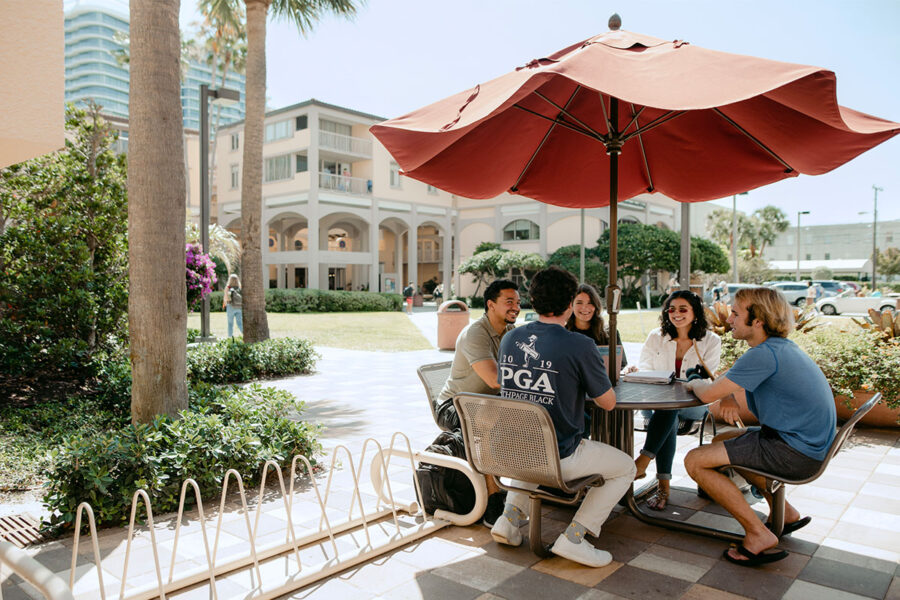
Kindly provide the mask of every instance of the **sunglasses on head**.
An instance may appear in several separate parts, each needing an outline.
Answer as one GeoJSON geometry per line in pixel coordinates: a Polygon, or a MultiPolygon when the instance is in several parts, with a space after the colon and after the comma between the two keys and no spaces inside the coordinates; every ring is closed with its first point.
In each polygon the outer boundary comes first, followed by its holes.
{"type": "Polygon", "coordinates": [[[683,313],[681,314],[686,313],[692,310],[688,307],[683,307],[685,306],[677,307],[671,306],[666,309],[666,312],[671,313],[676,313],[674,312],[683,313]]]}

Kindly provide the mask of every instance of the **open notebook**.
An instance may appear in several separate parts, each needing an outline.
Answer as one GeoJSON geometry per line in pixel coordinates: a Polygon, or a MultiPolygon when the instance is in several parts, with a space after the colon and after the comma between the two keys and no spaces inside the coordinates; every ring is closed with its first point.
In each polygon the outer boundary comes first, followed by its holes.
{"type": "Polygon", "coordinates": [[[650,370],[644,370],[622,375],[623,381],[637,383],[668,384],[672,382],[675,375],[674,371],[668,371],[660,370],[656,371],[650,370]]]}

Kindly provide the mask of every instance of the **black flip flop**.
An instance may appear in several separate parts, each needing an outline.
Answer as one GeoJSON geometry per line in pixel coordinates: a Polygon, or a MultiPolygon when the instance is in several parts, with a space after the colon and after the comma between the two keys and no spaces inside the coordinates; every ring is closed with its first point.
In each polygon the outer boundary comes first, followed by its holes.
{"type": "Polygon", "coordinates": [[[772,552],[766,552],[754,553],[746,549],[742,543],[734,546],[738,552],[746,558],[745,560],[734,559],[729,553],[729,549],[724,550],[723,556],[726,560],[734,564],[747,567],[754,567],[779,561],[787,557],[789,553],[783,550],[772,552]]]}
{"type": "MultiPolygon", "coordinates": [[[[791,523],[785,523],[781,535],[784,536],[788,535],[806,526],[811,522],[811,518],[809,515],[791,523]]],[[[772,529],[772,525],[769,521],[764,524],[771,531],[772,529]]]]}

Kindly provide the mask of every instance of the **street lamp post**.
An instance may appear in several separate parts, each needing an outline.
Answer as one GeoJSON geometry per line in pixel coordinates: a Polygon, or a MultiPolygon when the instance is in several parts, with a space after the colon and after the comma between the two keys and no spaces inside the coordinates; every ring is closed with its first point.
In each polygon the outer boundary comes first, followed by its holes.
{"type": "Polygon", "coordinates": [[[877,239],[876,235],[877,227],[877,196],[879,191],[883,191],[883,189],[873,184],[874,195],[873,218],[873,242],[872,265],[872,292],[876,291],[877,259],[878,261],[877,246],[877,239]]]}
{"type": "MultiPolygon", "coordinates": [[[[209,156],[209,138],[208,103],[211,99],[216,104],[224,105],[236,103],[240,98],[239,91],[225,88],[211,89],[205,84],[201,84],[200,89],[200,211],[201,244],[203,253],[208,254],[209,250],[210,193],[208,160],[209,156]]],[[[203,299],[201,310],[201,330],[200,341],[211,341],[209,322],[210,309],[209,296],[203,299]]]]}
{"type": "Polygon", "coordinates": [[[797,216],[797,250],[796,273],[796,281],[800,282],[800,216],[810,214],[810,211],[798,211],[797,216]]]}
{"type": "Polygon", "coordinates": [[[747,195],[749,192],[742,192],[733,195],[732,231],[732,251],[733,273],[732,281],[736,283],[740,283],[739,274],[737,252],[737,245],[738,241],[737,234],[737,223],[736,200],[737,195],[747,195]]]}

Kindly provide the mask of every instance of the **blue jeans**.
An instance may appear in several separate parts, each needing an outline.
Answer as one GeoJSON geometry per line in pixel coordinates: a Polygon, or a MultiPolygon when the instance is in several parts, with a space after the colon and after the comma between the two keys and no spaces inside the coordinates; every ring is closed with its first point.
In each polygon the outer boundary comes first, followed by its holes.
{"type": "Polygon", "coordinates": [[[242,308],[235,308],[230,304],[226,305],[227,323],[227,333],[228,337],[233,337],[233,328],[236,319],[238,330],[243,334],[242,319],[242,308]]]}
{"type": "Polygon", "coordinates": [[[657,479],[672,479],[672,467],[676,450],[676,443],[679,415],[686,419],[700,420],[704,418],[707,408],[702,406],[678,410],[654,410],[647,429],[647,434],[643,448],[640,454],[656,459],[657,479]]]}

